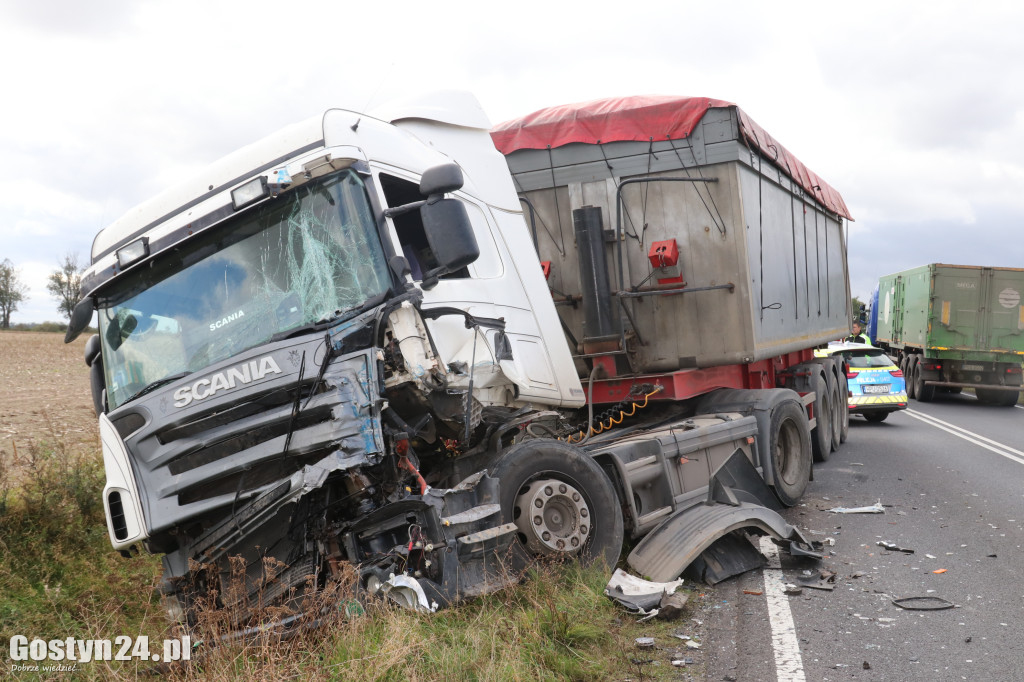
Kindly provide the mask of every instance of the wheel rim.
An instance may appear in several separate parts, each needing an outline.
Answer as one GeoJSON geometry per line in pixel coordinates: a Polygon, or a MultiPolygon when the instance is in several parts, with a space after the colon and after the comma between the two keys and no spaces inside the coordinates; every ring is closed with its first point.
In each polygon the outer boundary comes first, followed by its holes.
{"type": "Polygon", "coordinates": [[[799,477],[799,458],[800,440],[796,425],[791,420],[787,420],[780,425],[779,432],[773,457],[775,461],[775,470],[785,483],[792,485],[796,484],[799,477]]]}
{"type": "Polygon", "coordinates": [[[582,549],[591,530],[591,512],[583,495],[574,487],[566,482],[554,479],[540,479],[532,482],[521,490],[515,501],[516,510],[516,524],[528,550],[536,554],[555,555],[575,555],[582,549]]]}

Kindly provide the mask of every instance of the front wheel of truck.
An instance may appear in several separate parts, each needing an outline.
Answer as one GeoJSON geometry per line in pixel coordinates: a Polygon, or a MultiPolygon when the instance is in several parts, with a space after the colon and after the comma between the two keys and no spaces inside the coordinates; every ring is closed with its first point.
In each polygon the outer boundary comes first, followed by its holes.
{"type": "Polygon", "coordinates": [[[500,504],[504,522],[516,523],[519,541],[514,564],[524,563],[530,557],[577,559],[586,566],[603,562],[609,568],[615,567],[622,548],[624,530],[619,501],[609,478],[595,461],[585,452],[568,444],[548,439],[538,439],[523,442],[509,449],[494,466],[493,475],[500,480],[500,504]]]}

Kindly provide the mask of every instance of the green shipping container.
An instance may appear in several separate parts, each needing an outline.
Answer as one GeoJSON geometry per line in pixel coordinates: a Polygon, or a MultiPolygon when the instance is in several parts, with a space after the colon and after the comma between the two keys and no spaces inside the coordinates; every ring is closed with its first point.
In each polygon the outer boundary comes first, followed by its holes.
{"type": "Polygon", "coordinates": [[[1024,269],[932,264],[880,278],[874,343],[894,357],[907,378],[908,396],[923,402],[931,401],[938,391],[955,393],[965,388],[974,389],[977,399],[986,403],[1009,406],[1017,402],[1022,382],[1022,361],[1024,357],[1024,310],[1021,293],[1024,288],[1024,269]]]}
{"type": "Polygon", "coordinates": [[[1001,362],[1015,361],[1006,354],[1024,356],[1024,307],[1021,293],[1024,289],[1024,269],[936,264],[931,264],[880,278],[879,283],[877,341],[898,349],[912,349],[922,352],[926,357],[1001,362]]]}

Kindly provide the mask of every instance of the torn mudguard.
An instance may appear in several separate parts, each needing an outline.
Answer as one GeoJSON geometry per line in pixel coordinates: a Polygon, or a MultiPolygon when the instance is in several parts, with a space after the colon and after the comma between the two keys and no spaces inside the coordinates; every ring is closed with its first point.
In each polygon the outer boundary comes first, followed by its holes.
{"type": "Polygon", "coordinates": [[[679,509],[644,537],[628,556],[627,561],[634,570],[653,581],[668,582],[678,577],[693,562],[720,539],[736,530],[749,529],[760,534],[767,534],[787,545],[792,554],[821,558],[808,539],[765,504],[771,504],[774,496],[741,451],[736,451],[711,477],[707,500],[679,509]]]}

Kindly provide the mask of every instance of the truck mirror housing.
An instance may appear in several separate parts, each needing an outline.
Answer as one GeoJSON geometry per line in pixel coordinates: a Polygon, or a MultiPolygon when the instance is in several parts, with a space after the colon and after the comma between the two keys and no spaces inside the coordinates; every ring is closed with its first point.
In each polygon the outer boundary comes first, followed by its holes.
{"type": "Polygon", "coordinates": [[[459,199],[437,198],[426,202],[420,209],[425,235],[438,263],[438,268],[431,272],[425,274],[424,281],[449,273],[454,272],[474,262],[479,257],[480,251],[465,205],[459,199]]]}
{"type": "Polygon", "coordinates": [[[419,188],[421,195],[428,198],[456,191],[462,188],[464,184],[464,177],[461,169],[457,164],[449,163],[432,167],[426,170],[421,177],[419,188]]]}

